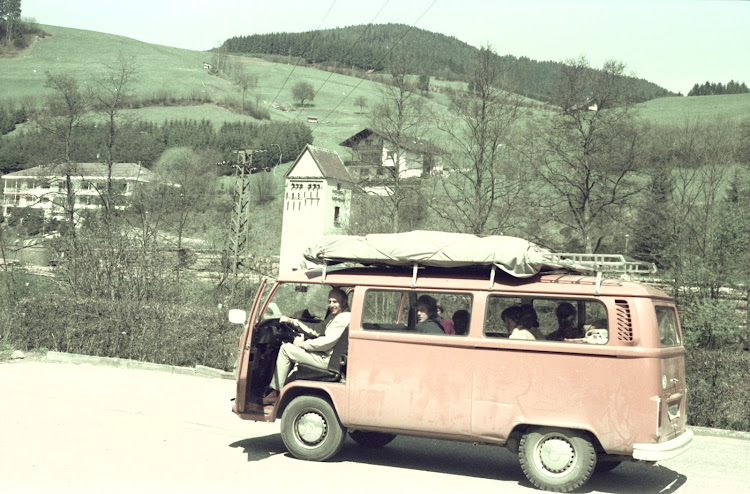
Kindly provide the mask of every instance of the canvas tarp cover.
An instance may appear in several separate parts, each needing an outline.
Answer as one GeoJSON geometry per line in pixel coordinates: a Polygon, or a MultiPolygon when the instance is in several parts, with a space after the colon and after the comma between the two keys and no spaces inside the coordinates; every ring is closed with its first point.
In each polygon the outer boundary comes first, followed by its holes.
{"type": "Polygon", "coordinates": [[[494,265],[513,276],[521,278],[533,276],[546,266],[543,253],[549,252],[526,240],[508,236],[494,236],[480,237],[468,234],[427,231],[415,231],[395,234],[373,234],[362,236],[332,235],[324,237],[322,243],[308,248],[303,256],[312,263],[330,265],[345,262],[353,262],[363,264],[381,264],[401,266],[413,265],[441,267],[458,267],[474,265],[494,265]]]}

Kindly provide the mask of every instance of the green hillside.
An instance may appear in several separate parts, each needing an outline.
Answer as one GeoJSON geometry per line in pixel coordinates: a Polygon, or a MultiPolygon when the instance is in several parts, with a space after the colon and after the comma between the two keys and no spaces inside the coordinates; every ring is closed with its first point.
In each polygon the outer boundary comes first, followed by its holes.
{"type": "MultiPolygon", "coordinates": [[[[403,24],[376,24],[351,26],[298,33],[275,33],[238,36],[226,40],[224,46],[231,52],[236,53],[273,55],[291,63],[304,63],[322,67],[329,66],[379,72],[385,71],[389,62],[389,57],[400,52],[407,54],[414,59],[413,74],[426,74],[444,80],[467,80],[472,71],[472,65],[479,49],[453,37],[428,31],[403,24]]],[[[539,61],[511,55],[497,56],[496,62],[513,87],[517,87],[520,94],[542,101],[551,101],[560,77],[560,63],[555,61],[539,61]]],[[[630,78],[639,101],[645,101],[658,97],[675,95],[664,88],[643,79],[630,78]]]]}
{"type": "Polygon", "coordinates": [[[134,57],[137,61],[140,77],[133,89],[143,95],[160,91],[168,91],[178,96],[202,93],[214,98],[233,90],[228,82],[209,75],[203,67],[203,62],[208,57],[207,53],[150,44],[119,36],[90,31],[49,26],[40,26],[51,35],[40,39],[18,57],[0,59],[0,94],[5,98],[35,97],[45,93],[45,72],[55,73],[68,72],[86,82],[101,74],[106,63],[112,63],[121,52],[125,57],[134,57]]]}
{"type": "MultiPolygon", "coordinates": [[[[86,83],[103,72],[105,63],[111,63],[121,53],[136,60],[139,78],[133,87],[138,99],[145,100],[157,94],[170,95],[176,102],[169,106],[151,106],[126,111],[131,115],[157,124],[169,120],[206,119],[218,126],[224,122],[257,121],[251,117],[228,110],[225,102],[240,99],[240,90],[225,78],[209,74],[202,62],[212,60],[212,54],[150,44],[124,37],[97,32],[49,26],[41,26],[51,35],[40,39],[18,57],[0,59],[0,101],[16,101],[38,98],[50,91],[44,87],[46,70],[54,74],[68,71],[86,83]]],[[[368,111],[379,98],[376,82],[302,66],[293,67],[285,63],[275,63],[248,56],[231,56],[230,63],[240,65],[258,77],[258,85],[247,94],[247,100],[268,108],[272,120],[306,122],[308,116],[316,117],[319,123],[310,125],[316,145],[337,151],[345,157],[348,151],[337,144],[368,125],[368,111]],[[298,102],[293,99],[291,89],[300,81],[310,82],[316,90],[315,100],[304,109],[297,108],[298,102]],[[368,101],[363,109],[353,103],[361,95],[368,101]]],[[[641,104],[642,117],[657,122],[676,122],[688,116],[741,118],[750,114],[750,94],[737,95],[672,98],[659,98],[641,104]]],[[[428,102],[434,108],[444,108],[448,98],[442,93],[434,93],[428,102]]],[[[459,84],[436,80],[431,83],[435,87],[459,84]]]]}

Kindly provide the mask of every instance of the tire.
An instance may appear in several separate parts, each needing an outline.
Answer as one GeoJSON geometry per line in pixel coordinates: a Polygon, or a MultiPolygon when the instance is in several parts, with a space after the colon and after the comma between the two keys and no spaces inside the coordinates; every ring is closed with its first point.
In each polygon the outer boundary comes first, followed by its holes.
{"type": "Polygon", "coordinates": [[[611,471],[622,463],[621,461],[597,461],[594,471],[596,473],[605,473],[611,471]]]}
{"type": "Polygon", "coordinates": [[[299,459],[311,461],[324,461],[334,456],[342,448],[346,435],[346,430],[340,423],[335,411],[329,402],[318,397],[302,395],[292,400],[283,412],[281,423],[281,433],[282,439],[288,451],[294,456],[299,459]]]}
{"type": "Polygon", "coordinates": [[[593,444],[584,433],[574,430],[543,427],[529,430],[522,438],[519,447],[519,460],[523,471],[528,480],[536,487],[542,490],[557,492],[569,492],[581,486],[588,481],[593,473],[596,463],[596,455],[593,444]]]}
{"type": "Polygon", "coordinates": [[[382,448],[391,442],[396,438],[396,434],[391,434],[369,431],[363,431],[355,430],[349,432],[350,437],[361,446],[365,448],[375,449],[376,448],[382,448]]]}

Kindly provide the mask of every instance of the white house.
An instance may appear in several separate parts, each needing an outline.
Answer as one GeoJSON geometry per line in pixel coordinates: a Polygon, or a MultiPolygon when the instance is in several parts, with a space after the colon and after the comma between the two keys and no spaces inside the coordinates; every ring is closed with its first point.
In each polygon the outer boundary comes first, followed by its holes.
{"type": "MultiPolygon", "coordinates": [[[[14,208],[31,208],[41,210],[46,218],[63,216],[65,212],[66,190],[66,176],[53,166],[39,166],[3,175],[3,216],[11,215],[14,208]]],[[[70,175],[75,197],[76,209],[95,209],[101,207],[100,192],[104,191],[108,173],[106,163],[76,163],[70,175]]],[[[149,170],[135,163],[117,163],[112,165],[112,179],[114,192],[118,195],[126,197],[132,195],[137,184],[152,181],[154,174],[149,170]]]]}
{"type": "Polygon", "coordinates": [[[353,183],[350,176],[340,157],[334,152],[307,145],[286,174],[279,269],[280,273],[299,268],[304,262],[303,253],[306,248],[322,240],[324,235],[345,234],[349,225],[353,183]]]}

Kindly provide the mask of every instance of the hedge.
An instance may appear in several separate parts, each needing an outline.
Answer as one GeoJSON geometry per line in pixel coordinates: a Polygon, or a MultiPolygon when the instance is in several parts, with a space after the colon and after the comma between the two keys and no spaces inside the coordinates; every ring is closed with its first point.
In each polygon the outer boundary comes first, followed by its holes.
{"type": "Polygon", "coordinates": [[[750,431],[750,352],[731,349],[710,350],[704,349],[687,350],[686,364],[688,395],[688,421],[692,425],[715,428],[750,431]]]}
{"type": "Polygon", "coordinates": [[[180,366],[194,366],[198,364],[230,371],[235,363],[238,339],[241,327],[228,323],[225,312],[215,307],[158,303],[139,303],[125,300],[117,301],[87,298],[79,299],[62,295],[39,295],[22,299],[15,307],[15,320],[9,338],[17,348],[35,349],[44,348],[56,351],[110,357],[117,357],[180,366]]]}

